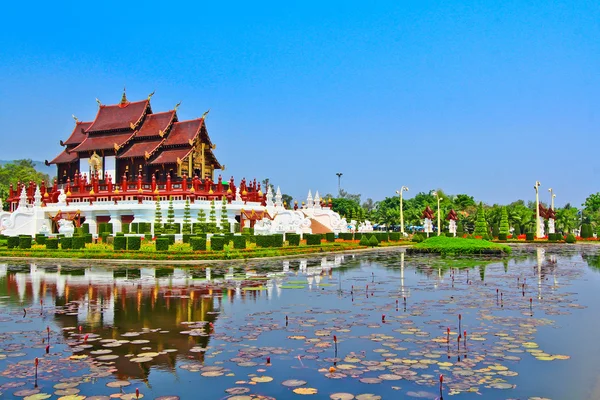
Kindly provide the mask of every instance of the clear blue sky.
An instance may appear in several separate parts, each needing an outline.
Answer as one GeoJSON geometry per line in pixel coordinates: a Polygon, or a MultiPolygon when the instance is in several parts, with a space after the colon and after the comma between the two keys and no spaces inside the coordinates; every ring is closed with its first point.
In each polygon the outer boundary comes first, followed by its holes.
{"type": "Polygon", "coordinates": [[[487,1],[275,2],[11,2],[4,4],[0,35],[0,159],[26,158],[51,159],[60,152],[59,139],[66,139],[73,126],[72,113],[82,120],[92,120],[97,110],[96,97],[104,103],[118,103],[124,84],[130,100],[142,99],[154,90],[153,111],[168,110],[181,100],[180,119],[194,118],[211,108],[207,123],[219,160],[227,166],[226,176],[268,178],[301,201],[309,188],[324,193],[337,191],[337,172],[343,172],[342,188],[378,200],[393,194],[402,184],[410,187],[409,195],[440,187],[449,193],[468,193],[487,203],[534,199],[534,181],[541,180],[544,201],[550,186],[556,191],[558,204],[581,204],[588,194],[599,191],[600,68],[600,3],[596,1],[487,1]]]}

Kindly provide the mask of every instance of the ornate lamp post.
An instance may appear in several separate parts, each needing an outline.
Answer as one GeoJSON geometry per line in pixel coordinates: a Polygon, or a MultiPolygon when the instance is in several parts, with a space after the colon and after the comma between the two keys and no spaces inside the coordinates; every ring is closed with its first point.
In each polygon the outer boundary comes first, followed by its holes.
{"type": "Polygon", "coordinates": [[[550,192],[551,198],[551,205],[550,209],[548,213],[548,233],[554,234],[555,232],[555,220],[554,203],[554,199],[556,196],[553,192],[553,188],[549,188],[548,191],[550,192]]]}
{"type": "Polygon", "coordinates": [[[557,196],[553,193],[553,189],[551,188],[549,188],[548,191],[550,192],[551,198],[551,209],[554,210],[554,198],[557,196]]]}
{"type": "Polygon", "coordinates": [[[542,184],[538,181],[537,180],[534,187],[536,194],[536,238],[538,238],[541,236],[540,231],[540,227],[539,220],[540,216],[539,201],[539,190],[538,190],[541,185],[542,184]]]}
{"type": "Polygon", "coordinates": [[[402,186],[400,190],[396,191],[397,194],[399,194],[400,200],[400,218],[401,232],[404,237],[405,234],[404,226],[403,211],[403,191],[409,191],[408,187],[404,186],[402,186]]]}
{"type": "Polygon", "coordinates": [[[440,236],[441,214],[440,216],[440,202],[442,199],[438,194],[436,190],[433,194],[437,199],[437,236],[440,236]]]}

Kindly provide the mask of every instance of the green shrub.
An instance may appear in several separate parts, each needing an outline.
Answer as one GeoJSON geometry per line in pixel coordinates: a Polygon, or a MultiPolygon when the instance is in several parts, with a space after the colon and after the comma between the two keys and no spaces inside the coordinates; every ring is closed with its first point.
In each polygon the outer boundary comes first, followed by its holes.
{"type": "Polygon", "coordinates": [[[447,237],[454,237],[454,234],[450,232],[446,232],[445,235],[447,237]]]}
{"type": "Polygon", "coordinates": [[[163,238],[167,238],[169,240],[169,244],[172,245],[175,243],[175,235],[173,234],[164,234],[159,237],[163,238]]]}
{"type": "Polygon", "coordinates": [[[228,245],[233,239],[234,234],[230,232],[226,232],[228,233],[224,233],[224,241],[225,245],[228,245]]]}
{"type": "Polygon", "coordinates": [[[254,228],[246,227],[244,229],[243,227],[243,232],[241,233],[249,235],[254,235],[254,228]]]}
{"type": "Polygon", "coordinates": [[[127,242],[127,238],[123,236],[116,236],[115,235],[113,244],[114,246],[114,250],[117,251],[126,250],[127,242]]]}
{"type": "Polygon", "coordinates": [[[197,235],[201,233],[205,233],[208,232],[208,224],[206,223],[195,223],[194,225],[193,223],[192,230],[194,235],[197,235]]]}
{"type": "Polygon", "coordinates": [[[505,233],[499,233],[498,236],[498,240],[505,241],[507,240],[507,234],[505,233]]]}
{"type": "Polygon", "coordinates": [[[271,243],[272,243],[271,247],[273,247],[278,248],[283,247],[284,239],[284,235],[282,234],[274,234],[272,235],[271,236],[271,243]]]}
{"type": "Polygon", "coordinates": [[[113,227],[112,223],[101,223],[99,224],[98,225],[98,231],[100,234],[104,232],[108,232],[110,234],[114,233],[113,232],[113,227]]]}
{"type": "Polygon", "coordinates": [[[170,241],[168,237],[157,237],[155,244],[156,251],[168,251],[170,243],[170,241]]]}
{"type": "Polygon", "coordinates": [[[70,237],[62,237],[60,240],[61,249],[71,249],[72,247],[72,238],[70,237]]]}
{"type": "Polygon", "coordinates": [[[124,232],[118,232],[114,235],[117,236],[124,236],[125,235],[124,232]]]}
{"type": "Polygon", "coordinates": [[[135,251],[140,250],[141,246],[141,237],[137,236],[130,236],[128,237],[127,238],[127,250],[131,250],[135,251]]]}
{"type": "Polygon", "coordinates": [[[93,235],[88,233],[84,233],[83,238],[85,243],[93,243],[93,235]]]}
{"type": "Polygon", "coordinates": [[[240,223],[236,223],[238,222],[234,223],[234,232],[236,233],[240,233],[240,223]]]}
{"type": "Polygon", "coordinates": [[[529,241],[533,241],[534,239],[534,234],[535,233],[530,232],[526,233],[526,240],[529,241]]]}
{"type": "Polygon", "coordinates": [[[111,235],[107,232],[103,232],[99,234],[100,237],[103,243],[106,243],[107,242],[107,238],[111,235]]]}
{"type": "Polygon", "coordinates": [[[577,242],[576,237],[572,234],[571,233],[567,235],[566,239],[566,243],[570,243],[572,244],[577,242]]]}
{"type": "Polygon", "coordinates": [[[206,242],[207,244],[206,238],[198,237],[192,237],[190,240],[190,244],[192,248],[193,251],[206,251],[207,247],[206,242]]]}
{"type": "Polygon", "coordinates": [[[425,239],[425,238],[424,234],[420,233],[415,233],[411,239],[412,242],[419,243],[424,241],[425,239]]]}
{"type": "Polygon", "coordinates": [[[361,239],[363,235],[363,233],[357,232],[355,232],[354,235],[354,240],[361,240],[361,239]]]}
{"type": "Polygon", "coordinates": [[[321,243],[321,235],[319,234],[305,234],[304,237],[306,239],[307,245],[320,245],[321,243]]]}
{"type": "Polygon", "coordinates": [[[224,248],[224,238],[219,236],[212,236],[210,242],[210,244],[211,250],[216,251],[222,251],[224,248]]]}
{"type": "Polygon", "coordinates": [[[72,249],[84,249],[85,247],[85,238],[82,236],[74,236],[72,239],[72,249]]]}
{"type": "Polygon", "coordinates": [[[389,240],[392,241],[400,241],[401,239],[401,233],[399,232],[393,232],[389,233],[389,240]]]}
{"type": "Polygon", "coordinates": [[[378,240],[376,235],[372,235],[368,240],[369,246],[375,247],[379,245],[379,240],[378,240]]]}
{"type": "Polygon", "coordinates": [[[580,236],[583,238],[588,238],[593,237],[593,231],[592,226],[588,223],[583,223],[581,227],[581,231],[580,236]]]}
{"type": "Polygon", "coordinates": [[[389,240],[389,236],[388,232],[378,232],[373,235],[378,239],[378,244],[381,242],[386,242],[389,240]]]}
{"type": "Polygon", "coordinates": [[[359,245],[364,246],[369,246],[369,240],[367,236],[365,235],[361,235],[361,238],[359,242],[359,245]]]}
{"type": "Polygon", "coordinates": [[[257,235],[256,237],[255,235],[256,246],[262,248],[266,248],[271,247],[272,242],[271,239],[270,235],[257,235]]]}
{"type": "Polygon", "coordinates": [[[328,242],[335,242],[335,234],[333,232],[329,232],[325,234],[327,243],[328,242]]]}
{"type": "Polygon", "coordinates": [[[286,234],[286,236],[289,246],[297,246],[300,244],[301,236],[300,234],[290,233],[286,234]]]}
{"type": "Polygon", "coordinates": [[[88,234],[90,233],[89,228],[89,224],[84,223],[84,224],[81,225],[82,230],[84,234],[88,234]]]}
{"type": "Polygon", "coordinates": [[[50,250],[54,250],[58,249],[59,240],[56,238],[48,238],[46,241],[46,249],[50,250]]]}
{"type": "Polygon", "coordinates": [[[133,234],[135,234],[139,233],[139,223],[133,223],[133,222],[129,224],[129,232],[133,234]]]}
{"type": "Polygon", "coordinates": [[[246,249],[246,236],[242,235],[236,235],[234,236],[233,237],[233,243],[234,249],[246,249]]]}
{"type": "Polygon", "coordinates": [[[144,235],[144,239],[148,241],[151,241],[153,238],[151,233],[147,233],[145,234],[144,235]]]}
{"type": "Polygon", "coordinates": [[[493,225],[492,230],[492,237],[498,237],[498,236],[500,232],[498,225],[493,225]]]}
{"type": "Polygon", "coordinates": [[[123,223],[122,226],[122,232],[127,234],[130,233],[130,224],[126,223],[123,223]]]}
{"type": "Polygon", "coordinates": [[[185,243],[190,243],[190,239],[195,236],[191,234],[183,234],[182,239],[184,244],[185,243]]]}
{"type": "Polygon", "coordinates": [[[45,235],[41,234],[36,234],[35,239],[36,244],[40,244],[41,245],[45,244],[46,242],[47,237],[45,235]]]}
{"type": "Polygon", "coordinates": [[[488,227],[487,223],[485,219],[485,215],[482,202],[480,202],[480,203],[477,210],[475,228],[473,235],[477,237],[477,236],[482,237],[487,236],[488,232],[488,227]]]}
{"type": "Polygon", "coordinates": [[[7,239],[7,248],[10,249],[11,249],[15,248],[19,246],[19,237],[17,236],[9,236],[7,239]]]}
{"type": "Polygon", "coordinates": [[[32,237],[30,236],[21,236],[17,239],[19,239],[19,248],[22,249],[30,249],[32,245],[32,237]]]}

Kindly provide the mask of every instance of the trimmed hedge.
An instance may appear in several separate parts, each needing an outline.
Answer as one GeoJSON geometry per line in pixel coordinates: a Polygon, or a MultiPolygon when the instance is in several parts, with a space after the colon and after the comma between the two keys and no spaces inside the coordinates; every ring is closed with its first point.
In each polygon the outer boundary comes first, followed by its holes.
{"type": "Polygon", "coordinates": [[[101,234],[105,232],[107,232],[110,234],[114,233],[113,232],[113,227],[112,223],[102,223],[98,224],[98,230],[99,234],[101,234]]]}
{"type": "Polygon", "coordinates": [[[327,232],[325,235],[326,237],[326,241],[329,242],[335,242],[335,233],[331,232],[327,232]]]}
{"type": "Polygon", "coordinates": [[[505,233],[499,233],[498,236],[498,240],[502,241],[506,241],[507,240],[507,236],[509,236],[505,233]]]}
{"type": "Polygon", "coordinates": [[[85,233],[83,236],[85,244],[86,243],[93,243],[93,235],[88,233],[85,233]]]}
{"type": "Polygon", "coordinates": [[[207,243],[206,239],[201,237],[193,237],[190,239],[190,243],[193,251],[206,251],[207,247],[206,243],[207,243]]]}
{"type": "Polygon", "coordinates": [[[7,239],[7,247],[8,249],[12,249],[18,247],[19,245],[19,237],[17,236],[9,236],[7,239]]]}
{"type": "Polygon", "coordinates": [[[359,242],[364,235],[362,234],[364,233],[357,232],[355,232],[354,235],[354,240],[359,240],[359,242]]]}
{"type": "Polygon", "coordinates": [[[369,240],[366,235],[361,235],[361,238],[359,242],[359,245],[364,246],[369,246],[369,240]]]}
{"type": "Polygon", "coordinates": [[[159,238],[167,238],[169,240],[169,244],[172,245],[175,243],[175,235],[173,234],[164,234],[159,236],[161,237],[159,238]]]}
{"type": "Polygon", "coordinates": [[[83,236],[74,236],[72,239],[72,249],[81,249],[85,248],[85,240],[83,236]]]}
{"type": "Polygon", "coordinates": [[[568,234],[566,238],[566,243],[570,243],[572,244],[577,242],[576,237],[572,234],[568,234]]]}
{"type": "Polygon", "coordinates": [[[122,232],[126,233],[130,233],[130,224],[127,223],[123,223],[122,226],[122,232]]]}
{"type": "Polygon", "coordinates": [[[372,235],[369,239],[369,246],[370,246],[374,247],[379,246],[379,241],[377,237],[377,235],[372,235]]]}
{"type": "Polygon", "coordinates": [[[45,235],[41,234],[36,234],[35,236],[35,240],[36,244],[38,244],[42,245],[46,243],[47,238],[45,235]]]}
{"type": "Polygon", "coordinates": [[[534,233],[529,232],[527,233],[526,234],[526,240],[529,241],[533,241],[534,239],[534,233]]]}
{"type": "Polygon", "coordinates": [[[170,239],[167,237],[160,237],[158,238],[157,238],[155,243],[156,249],[156,251],[168,251],[170,242],[170,239]]]}
{"type": "Polygon", "coordinates": [[[60,239],[60,243],[61,249],[71,249],[72,247],[72,238],[70,237],[63,237],[60,239]]]}
{"type": "Polygon", "coordinates": [[[81,225],[82,232],[85,234],[89,234],[90,233],[89,228],[89,224],[85,224],[85,223],[81,225]]]}
{"type": "Polygon", "coordinates": [[[145,233],[144,235],[144,239],[150,241],[152,241],[153,237],[151,233],[145,233]]]}
{"type": "Polygon", "coordinates": [[[190,243],[190,239],[195,236],[191,234],[183,234],[182,239],[184,244],[185,243],[190,243]]]}
{"type": "Polygon", "coordinates": [[[107,242],[107,238],[111,235],[107,232],[103,232],[99,234],[100,237],[103,243],[106,243],[107,242]]]}
{"type": "Polygon", "coordinates": [[[137,236],[130,236],[126,238],[127,240],[127,250],[131,250],[135,251],[140,250],[141,246],[141,237],[137,236]]]}
{"type": "Polygon", "coordinates": [[[113,244],[114,246],[114,250],[117,251],[126,250],[127,244],[127,238],[124,236],[116,236],[115,235],[113,244]]]}
{"type": "MultiPolygon", "coordinates": [[[[378,245],[381,242],[387,242],[389,238],[387,232],[378,232],[371,235],[376,237],[378,241],[378,245]]],[[[369,239],[370,241],[370,238],[369,239]]]]}
{"type": "Polygon", "coordinates": [[[233,245],[234,249],[246,249],[246,236],[240,235],[235,235],[237,236],[233,236],[233,245]]]}
{"type": "Polygon", "coordinates": [[[51,250],[57,250],[58,248],[59,240],[56,238],[48,238],[46,241],[45,246],[46,244],[46,249],[51,250]]]}
{"type": "Polygon", "coordinates": [[[19,237],[19,248],[22,249],[30,249],[32,245],[32,237],[28,236],[23,236],[19,237]]]}
{"type": "Polygon", "coordinates": [[[306,239],[307,245],[320,245],[321,243],[321,235],[319,234],[305,234],[304,237],[306,239]]]}
{"type": "Polygon", "coordinates": [[[212,238],[211,236],[210,244],[211,250],[216,251],[222,251],[224,248],[224,237],[214,236],[212,238]]]}
{"type": "Polygon", "coordinates": [[[299,246],[301,238],[301,234],[289,233],[285,235],[289,246],[299,246]]]}
{"type": "Polygon", "coordinates": [[[401,233],[399,232],[393,232],[389,233],[389,240],[392,241],[400,241],[401,239],[401,233]]]}

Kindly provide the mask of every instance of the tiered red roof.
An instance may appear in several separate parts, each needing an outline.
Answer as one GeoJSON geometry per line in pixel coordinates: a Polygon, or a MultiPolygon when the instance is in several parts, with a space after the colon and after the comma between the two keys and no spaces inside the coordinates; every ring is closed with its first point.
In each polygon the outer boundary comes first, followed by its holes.
{"type": "Polygon", "coordinates": [[[184,145],[190,145],[190,141],[193,141],[198,135],[204,122],[203,118],[198,119],[174,123],[166,141],[165,140],[164,146],[184,145]]]}
{"type": "Polygon", "coordinates": [[[145,157],[147,153],[148,155],[152,155],[164,141],[163,139],[154,139],[152,140],[138,141],[133,143],[131,147],[122,154],[118,155],[118,158],[122,159],[126,158],[145,157]]]}
{"type": "Polygon", "coordinates": [[[58,156],[48,163],[47,161],[47,165],[53,164],[57,164],[70,163],[75,161],[79,158],[76,152],[72,152],[68,153],[66,149],[58,155],[58,156]]]}
{"type": "Polygon", "coordinates": [[[94,122],[83,122],[77,121],[74,129],[70,136],[66,141],[61,143],[62,145],[67,146],[75,146],[81,144],[87,137],[85,132],[94,122]]]}
{"type": "Polygon", "coordinates": [[[175,109],[170,111],[147,115],[142,125],[139,129],[136,134],[136,138],[149,137],[157,137],[161,136],[161,132],[163,133],[167,131],[171,124],[177,120],[176,113],[175,109]]]}
{"type": "Polygon", "coordinates": [[[136,102],[122,102],[116,105],[100,105],[97,115],[92,125],[87,129],[86,133],[90,133],[120,130],[130,130],[132,125],[137,126],[141,121],[147,112],[151,114],[149,99],[136,102]]]}
{"type": "Polygon", "coordinates": [[[79,152],[114,149],[122,147],[125,144],[136,134],[132,132],[126,132],[128,133],[112,134],[104,134],[96,136],[89,135],[81,144],[71,151],[79,152]]]}
{"type": "Polygon", "coordinates": [[[155,159],[150,162],[151,165],[164,164],[177,163],[178,160],[182,160],[186,157],[193,151],[193,147],[185,147],[183,148],[179,148],[167,149],[160,151],[158,155],[155,159]]]}

